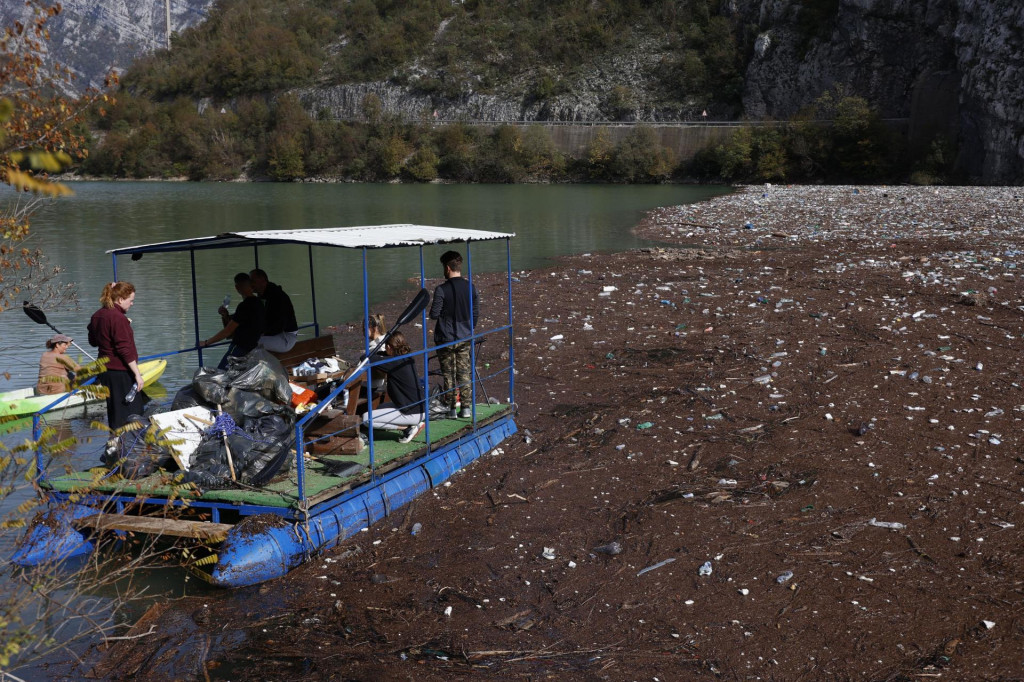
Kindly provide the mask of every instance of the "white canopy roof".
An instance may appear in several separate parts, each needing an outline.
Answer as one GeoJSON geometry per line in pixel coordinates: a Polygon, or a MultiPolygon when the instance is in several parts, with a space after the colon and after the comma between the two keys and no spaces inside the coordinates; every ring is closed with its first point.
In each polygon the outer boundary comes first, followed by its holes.
{"type": "Polygon", "coordinates": [[[312,229],[251,231],[225,233],[215,236],[194,238],[112,249],[106,253],[121,254],[186,251],[277,244],[304,244],[348,248],[380,248],[480,241],[510,238],[516,234],[476,230],[407,224],[343,227],[312,229]]]}

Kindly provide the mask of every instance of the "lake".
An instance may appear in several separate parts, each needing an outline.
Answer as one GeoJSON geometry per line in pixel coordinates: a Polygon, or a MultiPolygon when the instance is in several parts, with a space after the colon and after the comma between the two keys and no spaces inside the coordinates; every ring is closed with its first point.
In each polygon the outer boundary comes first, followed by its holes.
{"type": "MultiPolygon", "coordinates": [[[[66,268],[60,280],[79,285],[79,310],[46,310],[49,321],[88,350],[85,329],[104,283],[114,278],[108,249],[243,230],[314,228],[399,223],[433,225],[516,233],[510,244],[513,270],[540,268],[550,257],[588,252],[621,251],[647,244],[629,233],[647,209],[694,202],[729,191],[718,186],[512,185],[92,182],[70,184],[76,194],[45,206],[34,216],[31,247],[42,249],[52,264],[66,268]]],[[[138,290],[131,313],[138,349],[144,355],[192,346],[194,340],[188,254],[151,254],[138,261],[118,258],[118,278],[132,282],[138,290]]],[[[320,326],[359,320],[362,316],[361,253],[340,249],[314,248],[315,290],[320,326]]],[[[221,328],[216,309],[228,294],[238,304],[231,277],[254,266],[251,248],[196,253],[201,337],[208,337],[221,328]]],[[[51,331],[15,310],[6,311],[0,331],[0,371],[11,374],[6,382],[0,376],[0,391],[34,384],[39,356],[51,331]]],[[[260,266],[292,296],[300,322],[312,322],[312,295],[306,246],[286,246],[260,250],[260,266]]],[[[420,274],[414,248],[368,251],[372,305],[396,297],[420,274]]],[[[504,241],[476,244],[471,255],[474,272],[504,271],[506,261],[504,241]]],[[[162,383],[175,390],[191,377],[196,365],[193,355],[171,358],[162,383]]],[[[440,247],[423,249],[427,277],[440,277],[440,247]]],[[[0,200],[11,200],[12,193],[0,194],[0,200]]]]}

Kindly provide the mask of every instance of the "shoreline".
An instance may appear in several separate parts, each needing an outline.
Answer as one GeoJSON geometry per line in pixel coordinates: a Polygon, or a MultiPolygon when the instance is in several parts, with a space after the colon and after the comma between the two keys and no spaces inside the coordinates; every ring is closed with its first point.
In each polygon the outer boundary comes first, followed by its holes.
{"type": "MultiPolygon", "coordinates": [[[[726,678],[890,677],[948,673],[957,678],[1013,676],[1019,671],[1015,608],[1024,582],[1024,518],[1021,348],[1024,189],[1014,188],[747,187],[697,204],[656,209],[634,231],[666,245],[619,253],[564,257],[548,268],[516,272],[517,435],[438,489],[277,582],[164,606],[165,623],[153,636],[113,646],[103,662],[109,675],[161,679],[161,651],[179,647],[178,673],[200,679],[226,665],[233,679],[264,679],[268,676],[446,679],[458,674],[550,674],[573,678],[629,679],[710,675],[726,678]]],[[[484,300],[494,300],[495,286],[485,276],[480,283],[484,300]]]]}

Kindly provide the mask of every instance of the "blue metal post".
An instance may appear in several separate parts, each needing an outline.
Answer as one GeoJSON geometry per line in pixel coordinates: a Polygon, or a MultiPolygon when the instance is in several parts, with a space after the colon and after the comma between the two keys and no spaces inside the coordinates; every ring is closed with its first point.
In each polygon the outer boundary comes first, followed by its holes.
{"type": "Polygon", "coordinates": [[[189,249],[190,256],[191,276],[194,326],[194,341],[197,351],[199,366],[203,366],[203,351],[200,342],[198,307],[197,286],[194,249],[189,249]]]}
{"type": "Polygon", "coordinates": [[[113,276],[113,281],[117,283],[117,255],[112,253],[113,276]]]}
{"type": "Polygon", "coordinates": [[[308,257],[310,276],[311,300],[313,313],[314,333],[314,337],[320,337],[318,323],[316,299],[312,245],[308,245],[308,257]]]}
{"type": "MultiPolygon", "coordinates": [[[[473,307],[473,288],[471,254],[471,248],[470,241],[466,240],[466,258],[467,278],[470,288],[469,304],[470,310],[470,324],[471,328],[470,347],[471,362],[469,394],[470,394],[471,414],[471,421],[475,426],[476,416],[476,355],[475,351],[476,345],[476,336],[474,320],[475,318],[475,311],[473,307]]],[[[465,406],[465,399],[463,396],[462,406],[463,410],[465,406]]]]}
{"type": "MultiPolygon", "coordinates": [[[[421,313],[422,327],[423,371],[424,397],[424,403],[425,439],[429,450],[431,441],[430,430],[430,419],[429,415],[430,409],[429,368],[429,355],[427,331],[427,312],[426,309],[421,313]]],[[[425,285],[425,272],[423,254],[423,246],[421,245],[419,249],[420,283],[421,290],[425,285]]]]}
{"type": "MultiPolygon", "coordinates": [[[[371,481],[376,479],[374,450],[373,421],[373,409],[372,405],[373,399],[372,374],[371,363],[368,362],[365,371],[364,383],[367,395],[367,420],[370,425],[368,440],[369,448],[369,461],[371,472],[371,481]]],[[[368,283],[367,250],[364,246],[362,252],[363,307],[364,311],[363,317],[364,323],[364,353],[369,357],[370,346],[367,327],[369,318],[368,297],[368,283]]],[[[358,401],[358,394],[354,397],[358,401]]]]}
{"type": "Polygon", "coordinates": [[[44,474],[44,469],[42,459],[41,445],[39,443],[41,432],[40,424],[41,420],[40,415],[37,413],[33,415],[33,429],[32,427],[33,439],[36,444],[36,457],[37,479],[41,479],[44,474]]]}
{"type": "Polygon", "coordinates": [[[295,429],[296,445],[295,443],[296,455],[296,470],[298,486],[298,496],[304,510],[305,507],[305,474],[303,444],[303,430],[300,424],[296,423],[295,429]]]}
{"type": "Polygon", "coordinates": [[[513,315],[512,292],[512,269],[510,243],[510,238],[506,238],[507,273],[508,307],[509,341],[509,404],[515,403],[514,396],[514,338],[513,315]]]}

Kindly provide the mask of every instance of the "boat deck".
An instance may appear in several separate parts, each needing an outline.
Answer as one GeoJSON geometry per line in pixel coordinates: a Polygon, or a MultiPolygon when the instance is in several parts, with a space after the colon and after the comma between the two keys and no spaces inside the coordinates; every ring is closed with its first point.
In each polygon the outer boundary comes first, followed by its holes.
{"type": "MultiPolygon", "coordinates": [[[[287,509],[299,509],[298,484],[294,461],[287,474],[279,476],[262,488],[237,487],[205,491],[201,495],[173,481],[175,473],[160,472],[138,479],[123,479],[95,482],[94,470],[77,472],[50,478],[40,482],[43,487],[64,494],[86,493],[121,498],[145,498],[148,503],[158,503],[162,500],[177,499],[199,502],[280,509],[280,513],[287,515],[287,509]]],[[[357,455],[318,455],[305,461],[305,493],[308,508],[330,499],[370,480],[369,447],[357,455]],[[334,476],[326,470],[331,463],[355,463],[363,467],[350,476],[334,476]]],[[[374,434],[374,451],[376,472],[378,476],[418,458],[427,452],[426,429],[408,444],[398,443],[400,432],[376,430],[374,434]]],[[[444,420],[430,420],[431,450],[473,432],[473,423],[468,419],[444,420]]],[[[512,411],[512,406],[507,404],[477,404],[476,409],[476,427],[480,428],[512,411]]]]}

